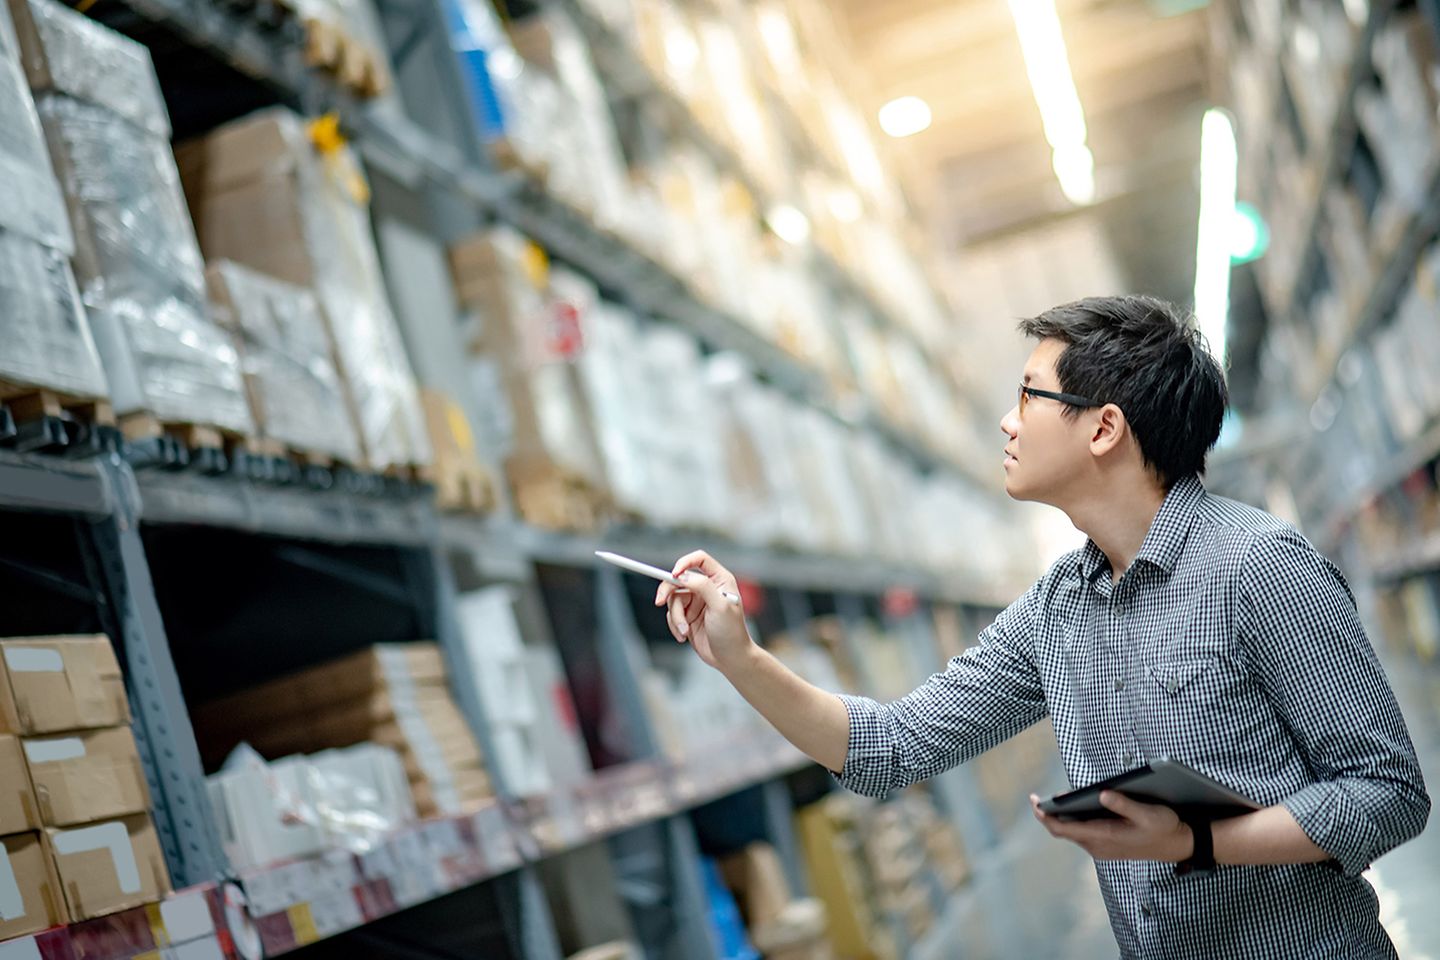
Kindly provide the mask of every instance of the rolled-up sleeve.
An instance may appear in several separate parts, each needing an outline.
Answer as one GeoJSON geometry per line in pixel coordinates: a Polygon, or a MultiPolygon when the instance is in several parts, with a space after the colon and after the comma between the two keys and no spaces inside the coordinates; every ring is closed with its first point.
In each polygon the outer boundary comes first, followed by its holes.
{"type": "Polygon", "coordinates": [[[1352,595],[1340,572],[1299,535],[1288,531],[1257,539],[1247,560],[1237,601],[1237,625],[1256,677],[1290,731],[1316,782],[1288,797],[1283,804],[1311,840],[1336,860],[1347,875],[1356,875],[1384,853],[1421,833],[1431,808],[1416,755],[1398,705],[1373,648],[1360,622],[1352,595]]]}
{"type": "Polygon", "coordinates": [[[1043,718],[1047,714],[1043,687],[1032,656],[1031,606],[1042,589],[1039,583],[1007,609],[979,635],[978,642],[908,696],[886,704],[865,697],[841,695],[849,717],[848,753],[837,779],[842,786],[865,796],[880,796],[938,774],[993,747],[1043,718]]]}

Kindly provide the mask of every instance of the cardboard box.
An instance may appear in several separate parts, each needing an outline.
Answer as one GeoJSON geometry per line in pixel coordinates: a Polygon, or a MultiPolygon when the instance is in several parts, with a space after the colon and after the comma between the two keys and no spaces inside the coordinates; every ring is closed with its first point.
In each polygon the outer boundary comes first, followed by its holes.
{"type": "Polygon", "coordinates": [[[11,735],[0,735],[0,836],[15,834],[37,829],[41,825],[30,778],[19,739],[11,735]]]}
{"type": "Polygon", "coordinates": [[[52,91],[102,106],[153,136],[168,140],[171,133],[168,113],[150,55],[144,46],[53,0],[9,0],[20,49],[21,59],[29,84],[36,93],[52,91]]]}
{"type": "Polygon", "coordinates": [[[155,827],[148,815],[139,815],[67,829],[50,828],[45,831],[45,842],[55,866],[71,922],[77,922],[158,901],[172,890],[155,827]]]}
{"type": "Polygon", "coordinates": [[[132,731],[128,726],[55,737],[25,739],[22,744],[40,815],[45,826],[69,826],[149,812],[150,800],[144,772],[132,731]]]}
{"type": "Polygon", "coordinates": [[[26,736],[129,725],[130,716],[122,674],[108,636],[99,635],[90,637],[29,638],[0,641],[0,730],[26,736]]]}
{"type": "Polygon", "coordinates": [[[757,841],[720,861],[721,874],[727,887],[735,894],[747,925],[752,931],[772,926],[791,902],[792,896],[778,853],[770,844],[757,841]]]}
{"type": "Polygon", "coordinates": [[[35,933],[67,922],[68,918],[59,881],[39,833],[22,833],[0,838],[0,941],[35,933]]]}

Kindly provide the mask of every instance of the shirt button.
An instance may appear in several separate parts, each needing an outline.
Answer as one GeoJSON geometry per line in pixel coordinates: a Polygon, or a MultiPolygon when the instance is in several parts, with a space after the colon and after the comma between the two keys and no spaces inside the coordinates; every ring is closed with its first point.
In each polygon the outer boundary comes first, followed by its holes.
{"type": "Polygon", "coordinates": [[[1114,685],[1116,691],[1120,691],[1124,689],[1125,685],[1125,680],[1122,678],[1117,678],[1114,685]]]}
{"type": "Polygon", "coordinates": [[[1149,901],[1141,903],[1141,909],[1143,914],[1148,917],[1152,915],[1153,911],[1149,901]]]}
{"type": "Polygon", "coordinates": [[[1134,754],[1127,752],[1123,758],[1123,763],[1126,768],[1129,768],[1134,762],[1134,754]]]}

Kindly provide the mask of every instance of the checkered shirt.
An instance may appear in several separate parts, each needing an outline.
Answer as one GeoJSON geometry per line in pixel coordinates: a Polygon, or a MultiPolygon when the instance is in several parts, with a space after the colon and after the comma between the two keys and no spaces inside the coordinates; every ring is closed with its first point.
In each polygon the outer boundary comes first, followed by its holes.
{"type": "Polygon", "coordinates": [[[1283,804],[1314,843],[1334,857],[1329,863],[1288,866],[1221,866],[1213,874],[1178,875],[1172,863],[1097,860],[1096,870],[1122,956],[1150,960],[1256,960],[1260,958],[1391,958],[1396,954],[1378,919],[1377,895],[1360,874],[1371,861],[1422,831],[1430,803],[1404,721],[1340,572],[1290,526],[1254,508],[1208,494],[1197,477],[1178,482],[1168,494],[1131,568],[1114,584],[1108,559],[1092,542],[1066,556],[979,635],[978,642],[910,695],[886,705],[863,697],[843,697],[850,719],[849,749],[839,782],[860,794],[880,796],[965,762],[1050,715],[1071,785],[1084,786],[1162,757],[1181,761],[1265,805],[1283,804]]]}

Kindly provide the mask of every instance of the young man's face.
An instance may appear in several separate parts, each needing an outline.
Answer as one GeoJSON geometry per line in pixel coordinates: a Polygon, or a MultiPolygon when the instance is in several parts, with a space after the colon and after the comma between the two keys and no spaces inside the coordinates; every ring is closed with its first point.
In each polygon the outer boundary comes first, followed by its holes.
{"type": "MultiPolygon", "coordinates": [[[[1009,410],[999,423],[1007,438],[1004,464],[1006,493],[1014,499],[1059,505],[1066,487],[1089,455],[1090,426],[1088,417],[1069,418],[1065,416],[1065,404],[1053,399],[1029,396],[1009,410]]],[[[1022,382],[1029,387],[1054,392],[1062,391],[1054,366],[1066,345],[1060,341],[1046,338],[1037,345],[1024,367],[1022,382]]]]}

